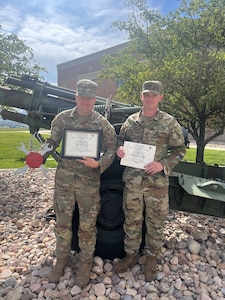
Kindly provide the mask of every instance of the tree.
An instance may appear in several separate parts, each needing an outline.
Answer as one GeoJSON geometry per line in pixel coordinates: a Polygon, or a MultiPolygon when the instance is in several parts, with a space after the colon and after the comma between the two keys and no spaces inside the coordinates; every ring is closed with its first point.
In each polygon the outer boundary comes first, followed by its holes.
{"type": "MultiPolygon", "coordinates": [[[[224,0],[182,0],[179,8],[174,13],[170,13],[164,17],[157,12],[148,9],[144,0],[128,0],[128,5],[132,10],[127,22],[115,22],[114,26],[129,33],[130,45],[126,50],[126,54],[122,53],[115,58],[105,58],[102,63],[103,67],[102,77],[106,78],[113,77],[123,79],[126,84],[120,87],[117,95],[121,101],[137,103],[142,81],[150,78],[161,80],[165,85],[165,93],[164,100],[161,104],[162,108],[176,117],[182,125],[186,127],[195,140],[197,145],[196,162],[203,162],[205,145],[224,132],[225,124],[225,31],[224,27],[225,15],[224,0]],[[128,85],[136,87],[132,94],[127,94],[126,89],[128,85]],[[133,72],[137,76],[132,76],[131,68],[133,59],[140,61],[135,64],[133,72]],[[122,55],[127,57],[123,64],[121,59],[122,55]],[[130,72],[123,71],[128,67],[130,72]]],[[[129,88],[129,93],[133,92],[129,88]]]]}
{"type": "MultiPolygon", "coordinates": [[[[23,74],[27,74],[33,76],[40,77],[38,72],[42,71],[46,72],[46,69],[40,66],[35,62],[34,57],[33,51],[30,47],[26,46],[25,42],[17,37],[15,34],[8,34],[8,35],[0,33],[0,85],[7,85],[6,80],[12,74],[20,76],[23,74]]],[[[0,29],[1,31],[1,24],[0,29]]]]}

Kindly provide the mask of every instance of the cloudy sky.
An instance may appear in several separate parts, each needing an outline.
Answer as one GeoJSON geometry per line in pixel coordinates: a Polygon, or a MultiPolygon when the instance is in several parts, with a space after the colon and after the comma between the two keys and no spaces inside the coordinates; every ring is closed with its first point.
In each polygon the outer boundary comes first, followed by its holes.
{"type": "MultiPolygon", "coordinates": [[[[47,69],[48,73],[43,74],[46,81],[53,84],[57,84],[57,65],[119,44],[127,41],[125,32],[121,32],[112,27],[113,21],[126,20],[128,13],[128,9],[124,0],[114,1],[116,0],[41,0],[0,0],[0,23],[2,27],[1,33],[6,34],[15,34],[24,41],[26,45],[32,48],[36,62],[47,69]]],[[[179,0],[146,0],[149,8],[158,10],[164,14],[177,9],[180,3],[179,0]]]]}

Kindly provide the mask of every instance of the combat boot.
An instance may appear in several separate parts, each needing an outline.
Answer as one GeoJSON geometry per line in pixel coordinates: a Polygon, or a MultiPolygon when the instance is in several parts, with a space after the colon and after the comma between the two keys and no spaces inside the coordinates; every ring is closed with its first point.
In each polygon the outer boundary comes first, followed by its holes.
{"type": "Polygon", "coordinates": [[[157,272],[157,256],[153,256],[149,255],[151,256],[146,256],[145,271],[145,281],[150,282],[156,278],[157,272]]]}
{"type": "Polygon", "coordinates": [[[134,265],[138,263],[139,259],[139,255],[137,254],[126,254],[126,255],[122,260],[115,264],[114,269],[115,272],[118,273],[122,273],[126,271],[127,271],[127,269],[134,265]]]}
{"type": "Polygon", "coordinates": [[[65,268],[69,261],[69,257],[64,257],[62,258],[58,258],[56,264],[53,268],[48,275],[49,281],[50,282],[54,283],[58,283],[60,279],[64,272],[64,268],[65,268]]]}
{"type": "Polygon", "coordinates": [[[91,266],[93,264],[89,263],[79,262],[77,271],[77,275],[75,280],[75,284],[80,287],[84,287],[88,284],[90,280],[90,276],[91,266]]]}

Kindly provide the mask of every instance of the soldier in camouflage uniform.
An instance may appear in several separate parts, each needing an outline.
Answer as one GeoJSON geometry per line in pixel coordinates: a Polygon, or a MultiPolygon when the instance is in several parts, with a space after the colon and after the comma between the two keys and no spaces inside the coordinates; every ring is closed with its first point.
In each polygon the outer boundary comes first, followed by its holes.
{"type": "Polygon", "coordinates": [[[55,116],[51,125],[51,134],[42,147],[53,146],[54,150],[61,142],[63,135],[64,129],[76,129],[99,130],[101,133],[101,155],[99,160],[88,157],[84,157],[80,159],[70,158],[61,156],[59,160],[55,176],[55,187],[53,203],[56,216],[55,237],[56,235],[56,253],[57,261],[55,266],[49,274],[49,278],[50,282],[58,282],[64,271],[65,266],[69,263],[69,254],[71,250],[72,226],[72,219],[76,201],[77,202],[79,211],[79,227],[78,232],[80,253],[79,254],[79,261],[76,279],[76,284],[81,287],[86,286],[90,280],[90,273],[96,241],[96,221],[98,213],[100,209],[100,196],[99,192],[100,182],[100,175],[110,166],[114,159],[116,150],[116,135],[114,127],[100,114],[94,110],[96,99],[95,94],[97,86],[95,82],[83,79],[77,82],[75,99],[76,103],[76,107],[72,109],[64,111],[55,116]]]}
{"type": "Polygon", "coordinates": [[[121,127],[118,142],[117,155],[121,158],[126,155],[123,147],[124,141],[128,141],[152,145],[156,146],[156,149],[154,161],[145,165],[144,169],[139,169],[130,167],[126,167],[122,177],[125,184],[123,199],[123,206],[125,217],[124,227],[125,235],[124,245],[126,256],[114,266],[115,272],[119,273],[124,272],[130,267],[138,262],[140,245],[142,240],[142,226],[144,217],[142,212],[145,212],[145,222],[146,226],[145,241],[145,252],[146,256],[145,271],[145,277],[146,281],[151,281],[156,278],[157,270],[157,257],[162,245],[164,227],[164,223],[168,213],[169,204],[168,197],[168,189],[169,181],[168,176],[173,168],[185,155],[185,149],[184,140],[180,124],[176,121],[174,117],[160,110],[158,106],[163,97],[163,84],[158,81],[147,81],[142,85],[141,99],[143,106],[141,111],[130,116],[128,118],[121,127]]]}

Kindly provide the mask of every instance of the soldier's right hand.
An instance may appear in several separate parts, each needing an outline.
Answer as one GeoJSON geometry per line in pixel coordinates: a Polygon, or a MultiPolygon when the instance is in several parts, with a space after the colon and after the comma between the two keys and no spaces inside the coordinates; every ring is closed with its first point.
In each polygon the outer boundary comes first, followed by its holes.
{"type": "Polygon", "coordinates": [[[125,155],[124,148],[125,147],[121,146],[117,149],[116,153],[118,157],[123,158],[125,155]]]}

